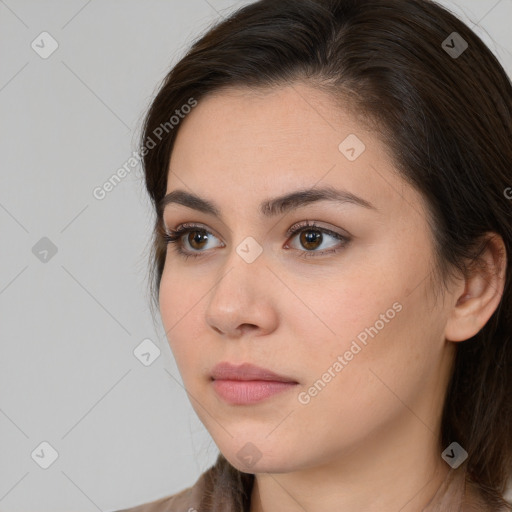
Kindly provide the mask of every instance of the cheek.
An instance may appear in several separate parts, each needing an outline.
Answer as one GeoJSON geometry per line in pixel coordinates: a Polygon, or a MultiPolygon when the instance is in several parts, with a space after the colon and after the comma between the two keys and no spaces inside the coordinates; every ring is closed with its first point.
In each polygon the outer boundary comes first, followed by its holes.
{"type": "Polygon", "coordinates": [[[169,263],[164,268],[160,285],[159,294],[160,312],[167,331],[171,329],[170,334],[182,328],[183,323],[190,323],[190,316],[197,316],[197,310],[202,306],[202,301],[207,300],[206,294],[209,288],[201,277],[177,264],[173,263],[174,256],[169,263]]]}
{"type": "Polygon", "coordinates": [[[414,335],[419,329],[415,312],[409,304],[403,304],[403,309],[395,314],[384,327],[376,322],[380,309],[372,310],[367,317],[372,322],[362,328],[358,322],[349,326],[344,321],[343,312],[338,315],[336,324],[337,336],[323,336],[323,343],[312,344],[301,356],[302,360],[308,362],[302,389],[303,394],[294,398],[296,425],[301,425],[299,430],[304,437],[311,431],[323,432],[322,438],[315,441],[320,452],[324,449],[325,439],[331,439],[328,445],[341,447],[366,438],[394,419],[407,413],[407,405],[413,407],[416,400],[427,388],[429,377],[429,353],[426,349],[426,340],[414,335]],[[356,336],[361,333],[365,333],[366,345],[356,336]]]}
{"type": "Polygon", "coordinates": [[[308,361],[304,382],[306,388],[313,386],[318,389],[318,395],[323,394],[326,400],[317,400],[327,407],[330,400],[366,414],[378,403],[398,401],[391,390],[404,399],[416,392],[426,380],[440,353],[441,347],[438,325],[435,314],[427,303],[421,285],[411,294],[407,283],[412,281],[395,263],[395,269],[388,265],[388,272],[369,272],[328,284],[320,288],[303,286],[295,291],[309,308],[301,304],[299,311],[295,302],[288,311],[288,318],[295,317],[295,338],[303,341],[297,349],[299,360],[308,361]]]}
{"type": "Polygon", "coordinates": [[[393,364],[417,359],[420,355],[425,353],[430,339],[436,337],[439,320],[427,295],[425,277],[429,275],[428,245],[423,236],[414,237],[410,234],[403,234],[401,238],[409,243],[398,244],[395,240],[384,237],[370,248],[357,249],[354,262],[353,255],[340,273],[328,281],[324,280],[322,288],[311,289],[307,297],[307,288],[303,287],[301,292],[305,302],[311,304],[321,320],[316,322],[318,330],[326,334],[320,338],[311,337],[318,353],[326,353],[325,345],[331,349],[327,351],[331,358],[352,349],[357,354],[352,358],[363,363],[393,364]],[[361,348],[360,352],[353,342],[357,343],[361,348]]]}
{"type": "Polygon", "coordinates": [[[196,355],[206,348],[200,344],[204,337],[200,332],[200,325],[197,319],[198,312],[202,307],[201,296],[205,301],[204,293],[195,286],[190,286],[190,281],[182,276],[178,276],[177,273],[164,272],[160,286],[159,294],[160,312],[167,339],[180,371],[185,378],[187,371],[196,355]]]}
{"type": "MultiPolygon", "coordinates": [[[[306,341],[308,350],[313,354],[333,359],[351,348],[353,341],[357,341],[362,348],[369,346],[372,340],[384,338],[389,334],[392,325],[397,323],[405,314],[396,282],[394,286],[378,275],[361,271],[352,275],[344,274],[341,278],[337,277],[316,282],[314,287],[305,283],[295,287],[294,292],[301,300],[289,300],[283,318],[294,318],[298,339],[306,341]]],[[[314,357],[313,361],[321,359],[324,365],[323,357],[314,357]]]]}

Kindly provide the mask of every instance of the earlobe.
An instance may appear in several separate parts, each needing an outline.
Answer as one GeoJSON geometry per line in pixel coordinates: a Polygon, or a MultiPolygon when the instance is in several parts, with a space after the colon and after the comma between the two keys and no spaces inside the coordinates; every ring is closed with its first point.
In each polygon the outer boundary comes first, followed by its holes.
{"type": "Polygon", "coordinates": [[[488,238],[485,250],[481,256],[482,265],[475,266],[470,276],[465,280],[463,292],[454,296],[455,304],[449,314],[445,331],[445,338],[452,342],[464,341],[474,336],[483,328],[497,308],[502,298],[506,278],[507,258],[506,250],[502,237],[493,232],[488,238]]]}

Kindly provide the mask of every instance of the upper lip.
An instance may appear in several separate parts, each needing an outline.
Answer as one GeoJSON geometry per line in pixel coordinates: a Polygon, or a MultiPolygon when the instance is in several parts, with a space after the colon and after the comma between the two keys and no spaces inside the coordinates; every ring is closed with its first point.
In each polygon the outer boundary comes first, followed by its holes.
{"type": "Polygon", "coordinates": [[[244,363],[240,365],[234,365],[227,362],[223,362],[216,365],[213,369],[211,374],[212,380],[241,380],[245,381],[256,380],[266,381],[289,382],[297,383],[298,382],[289,377],[280,375],[267,369],[248,363],[244,363]]]}

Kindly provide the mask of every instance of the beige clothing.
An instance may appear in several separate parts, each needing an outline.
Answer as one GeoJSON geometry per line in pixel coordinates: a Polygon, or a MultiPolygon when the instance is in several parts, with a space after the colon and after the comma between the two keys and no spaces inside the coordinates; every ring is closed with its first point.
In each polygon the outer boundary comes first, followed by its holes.
{"type": "MultiPolygon", "coordinates": [[[[244,507],[241,501],[236,499],[235,494],[230,491],[230,483],[241,477],[244,482],[243,487],[246,497],[250,498],[254,476],[249,474],[237,472],[220,454],[216,464],[203,473],[192,486],[172,495],[132,508],[120,510],[115,512],[249,512],[249,499],[244,507]],[[224,464],[219,464],[219,460],[223,460],[224,464]]],[[[428,505],[421,512],[511,512],[512,507],[493,507],[485,504],[476,488],[470,482],[466,483],[466,463],[455,469],[450,469],[446,479],[441,485],[428,505]]]]}

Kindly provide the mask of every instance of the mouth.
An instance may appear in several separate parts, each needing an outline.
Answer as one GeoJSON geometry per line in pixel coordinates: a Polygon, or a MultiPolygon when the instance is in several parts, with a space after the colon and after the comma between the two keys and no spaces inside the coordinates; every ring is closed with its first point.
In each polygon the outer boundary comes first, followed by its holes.
{"type": "Polygon", "coordinates": [[[288,383],[297,383],[297,381],[290,377],[278,374],[268,369],[253,365],[249,363],[244,363],[240,365],[234,365],[227,362],[223,362],[216,365],[211,372],[211,379],[214,380],[251,381],[266,381],[288,383]]]}
{"type": "Polygon", "coordinates": [[[298,385],[297,381],[290,377],[278,374],[268,369],[263,368],[247,363],[238,366],[227,363],[221,363],[215,366],[211,374],[211,380],[213,388],[219,397],[229,404],[234,405],[240,405],[256,403],[293,388],[298,385]]]}

